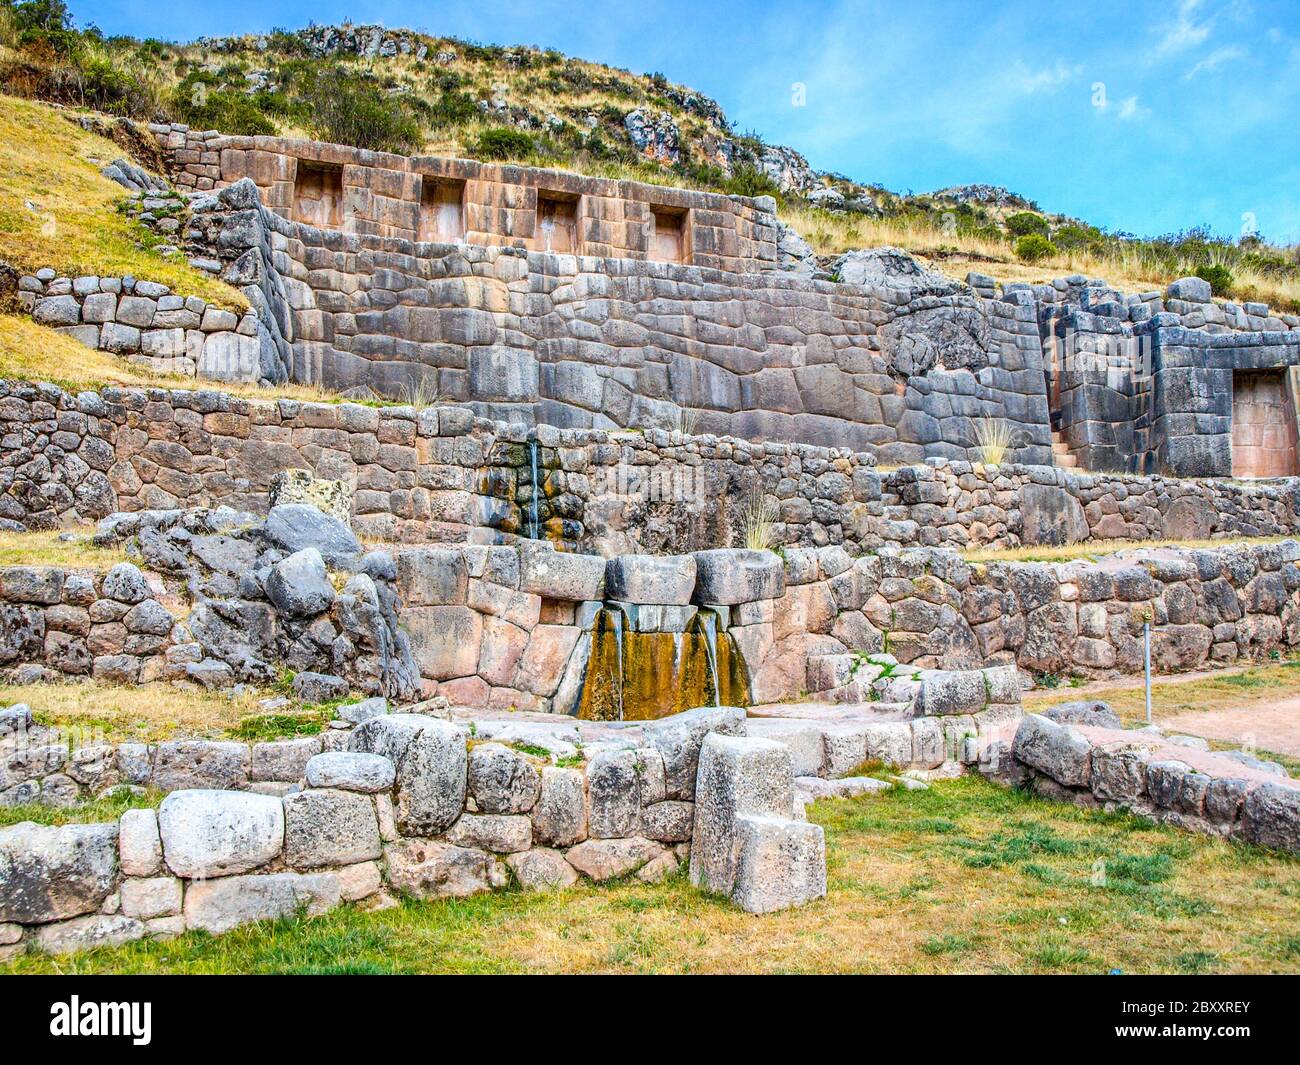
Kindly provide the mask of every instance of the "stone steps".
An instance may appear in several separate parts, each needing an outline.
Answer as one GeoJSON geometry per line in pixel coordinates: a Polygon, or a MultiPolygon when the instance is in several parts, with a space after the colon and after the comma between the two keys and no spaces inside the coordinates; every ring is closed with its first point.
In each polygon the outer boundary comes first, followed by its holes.
{"type": "Polygon", "coordinates": [[[1065,441],[1062,433],[1055,429],[1052,433],[1052,447],[1053,465],[1062,468],[1077,468],[1079,459],[1071,453],[1069,446],[1065,441]]]}

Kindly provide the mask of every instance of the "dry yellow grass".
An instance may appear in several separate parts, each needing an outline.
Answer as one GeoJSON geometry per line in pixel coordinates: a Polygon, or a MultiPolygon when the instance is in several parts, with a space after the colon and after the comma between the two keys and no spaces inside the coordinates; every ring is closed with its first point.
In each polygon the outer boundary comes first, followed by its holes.
{"type": "Polygon", "coordinates": [[[19,533],[0,530],[0,567],[15,566],[52,566],[90,569],[102,571],[125,559],[124,553],[118,549],[99,547],[90,542],[88,530],[77,532],[40,531],[19,533]],[[72,539],[61,539],[69,535],[72,539]]]}
{"type": "Polygon", "coordinates": [[[0,95],[0,223],[0,258],[30,272],[49,265],[66,274],[132,275],[164,284],[185,295],[197,295],[225,307],[247,308],[247,300],[236,290],[182,261],[170,261],[139,244],[144,231],[118,210],[117,204],[126,196],[125,190],[99,173],[100,167],[125,154],[122,148],[71,123],[55,107],[0,95]]]}
{"type": "Polygon", "coordinates": [[[156,373],[109,353],[87,348],[74,339],[19,315],[0,314],[0,379],[50,382],[70,391],[93,390],[108,386],[194,390],[219,388],[226,393],[251,399],[293,399],[311,402],[342,402],[338,393],[313,385],[286,384],[270,387],[247,383],[219,383],[185,376],[156,373]]]}
{"type": "MultiPolygon", "coordinates": [[[[1135,251],[1122,250],[1114,256],[1099,256],[1084,252],[1064,252],[1030,265],[1017,259],[1008,241],[957,232],[949,233],[915,219],[895,217],[876,218],[834,214],[818,208],[789,205],[780,210],[781,219],[806,238],[818,254],[837,255],[853,249],[883,245],[895,245],[927,261],[933,269],[960,281],[971,271],[987,274],[1004,283],[1016,282],[1045,283],[1062,276],[1076,273],[1103,278],[1122,291],[1133,293],[1162,289],[1178,275],[1151,270],[1135,251]]],[[[1233,295],[1238,300],[1260,300],[1279,310],[1300,309],[1300,280],[1271,277],[1235,265],[1233,295]]]]}
{"type": "Polygon", "coordinates": [[[1012,548],[977,548],[961,551],[962,558],[970,562],[1018,561],[1023,562],[1062,562],[1102,558],[1123,550],[1149,550],[1174,547],[1187,549],[1222,548],[1234,545],[1255,545],[1281,542],[1288,537],[1255,537],[1207,540],[1187,539],[1183,540],[1167,539],[1138,541],[1122,540],[1107,540],[1091,541],[1068,545],[1031,545],[1012,548]]]}
{"type": "Polygon", "coordinates": [[[257,702],[268,693],[252,691],[236,696],[189,687],[158,683],[127,687],[85,680],[21,685],[0,684],[0,706],[26,702],[41,723],[56,726],[85,735],[102,736],[106,742],[155,741],[176,738],[208,738],[224,736],[239,725],[242,718],[260,713],[257,702]]]}

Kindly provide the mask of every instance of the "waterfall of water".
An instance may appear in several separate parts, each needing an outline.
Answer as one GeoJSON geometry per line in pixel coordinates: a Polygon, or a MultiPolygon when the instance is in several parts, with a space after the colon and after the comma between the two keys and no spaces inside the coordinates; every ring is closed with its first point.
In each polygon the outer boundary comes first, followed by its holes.
{"type": "Polygon", "coordinates": [[[721,706],[721,687],[717,665],[717,617],[712,611],[700,610],[698,614],[704,634],[706,656],[711,684],[713,689],[715,706],[721,706]]]}
{"type": "Polygon", "coordinates": [[[624,691],[625,677],[623,655],[623,611],[616,607],[610,611],[614,633],[617,662],[616,695],[618,711],[618,720],[624,720],[625,711],[624,700],[624,691]]]}
{"type": "Polygon", "coordinates": [[[529,534],[531,539],[541,539],[541,534],[539,516],[539,495],[541,491],[541,484],[539,476],[539,449],[536,437],[529,439],[529,447],[532,482],[532,489],[530,507],[530,527],[529,534]]]}

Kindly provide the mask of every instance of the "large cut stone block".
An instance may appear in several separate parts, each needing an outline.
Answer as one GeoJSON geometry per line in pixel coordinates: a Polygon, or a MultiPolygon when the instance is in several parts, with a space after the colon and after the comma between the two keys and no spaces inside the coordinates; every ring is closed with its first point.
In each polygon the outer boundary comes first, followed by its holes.
{"type": "Polygon", "coordinates": [[[540,796],[531,813],[534,840],[538,843],[555,847],[567,847],[584,840],[587,835],[586,804],[584,788],[584,775],[581,769],[548,767],[542,770],[540,796]]]}
{"type": "Polygon", "coordinates": [[[392,887],[403,894],[418,898],[463,897],[506,885],[509,876],[493,856],[480,850],[421,839],[399,840],[385,847],[388,877],[392,887]]]}
{"type": "Polygon", "coordinates": [[[718,605],[733,605],[781,597],[785,590],[785,573],[781,558],[771,551],[726,548],[694,552],[697,569],[694,601],[699,604],[718,605]]]}
{"type": "Polygon", "coordinates": [[[289,866],[300,869],[313,869],[354,864],[380,858],[381,842],[374,804],[367,796],[339,790],[322,789],[298,792],[284,797],[285,827],[284,861],[289,866]]]}
{"type": "Polygon", "coordinates": [[[690,799],[694,796],[700,750],[706,736],[713,732],[734,736],[746,736],[746,714],[744,709],[735,707],[699,707],[647,723],[641,727],[647,743],[659,752],[664,760],[668,799],[690,799]]]}
{"type": "Polygon", "coordinates": [[[40,826],[28,821],[0,830],[0,921],[33,924],[57,921],[97,910],[119,882],[117,824],[40,826]]]}
{"type": "Polygon", "coordinates": [[[694,556],[655,556],[635,554],[611,558],[606,565],[606,599],[642,605],[690,605],[696,582],[696,562],[694,556]]]}
{"type": "Polygon", "coordinates": [[[397,822],[404,835],[435,836],[449,828],[461,814],[467,793],[468,758],[465,734],[455,725],[432,717],[398,714],[373,719],[357,727],[349,740],[349,750],[384,755],[396,766],[397,822]]]}
{"type": "Polygon", "coordinates": [[[821,826],[801,821],[747,815],[737,818],[738,846],[739,854],[732,899],[748,913],[767,913],[805,904],[825,896],[827,891],[824,832],[821,826]]]}
{"type": "Polygon", "coordinates": [[[1267,783],[1250,790],[1246,797],[1243,816],[1244,833],[1247,839],[1262,846],[1300,853],[1300,789],[1289,785],[1267,783]]]}
{"type": "Polygon", "coordinates": [[[541,775],[533,764],[519,753],[501,744],[486,743],[476,745],[470,753],[468,773],[468,788],[480,812],[491,814],[519,814],[532,810],[538,799],[541,788],[541,775]]]}
{"type": "Polygon", "coordinates": [[[600,556],[558,552],[548,541],[524,542],[520,547],[520,590],[547,598],[573,602],[583,602],[604,599],[606,561],[600,556]]]}
{"type": "Polygon", "coordinates": [[[793,820],[795,811],[792,762],[789,748],[775,741],[714,734],[707,735],[700,750],[695,800],[696,805],[690,867],[691,882],[707,891],[730,895],[736,883],[740,833],[737,821],[742,816],[753,815],[793,820]]]}
{"type": "Polygon", "coordinates": [[[320,915],[341,902],[340,879],[333,873],[304,874],[284,872],[262,875],[243,875],[190,884],[185,892],[183,911],[187,928],[219,934],[253,921],[277,919],[304,912],[309,916],[320,915]]]}
{"type": "Polygon", "coordinates": [[[167,795],[159,809],[158,818],[165,863],[173,874],[190,879],[204,879],[242,873],[265,864],[280,855],[284,841],[284,817],[281,799],[252,793],[205,790],[184,790],[167,795]]]}
{"type": "Polygon", "coordinates": [[[1067,725],[1059,725],[1039,715],[1027,714],[1022,720],[1015,735],[1012,750],[1013,756],[1020,762],[1044,773],[1059,783],[1068,786],[1087,786],[1089,781],[1091,746],[1087,738],[1075,728],[1067,725]]]}

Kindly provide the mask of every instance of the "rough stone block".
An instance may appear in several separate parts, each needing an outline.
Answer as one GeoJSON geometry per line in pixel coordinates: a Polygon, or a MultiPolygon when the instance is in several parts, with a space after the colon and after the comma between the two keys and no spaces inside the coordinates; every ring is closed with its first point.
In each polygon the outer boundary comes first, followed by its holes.
{"type": "Polygon", "coordinates": [[[377,818],[373,802],[367,796],[340,790],[312,789],[285,796],[283,800],[285,829],[283,858],[286,864],[297,869],[312,869],[346,865],[378,859],[382,852],[377,818]]]}
{"type": "Polygon", "coordinates": [[[57,921],[96,911],[117,886],[119,875],[118,850],[118,828],[117,824],[40,826],[28,821],[0,830],[0,921],[33,924],[57,921]]]}
{"type": "Polygon", "coordinates": [[[157,813],[165,863],[173,874],[189,879],[222,877],[245,872],[270,862],[281,853],[284,842],[284,815],[280,799],[244,792],[201,790],[184,790],[171,793],[163,801],[157,813]]]}
{"type": "Polygon", "coordinates": [[[665,767],[667,798],[690,799],[694,796],[700,750],[707,734],[714,733],[735,736],[746,736],[746,714],[744,709],[735,707],[699,707],[647,723],[641,727],[647,744],[657,750],[663,758],[665,767]]]}
{"type": "Polygon", "coordinates": [[[726,548],[694,552],[697,569],[694,602],[706,605],[734,605],[778,598],[784,594],[786,581],[784,569],[780,557],[770,551],[726,548]]]}
{"type": "Polygon", "coordinates": [[[427,716],[399,714],[376,718],[357,727],[349,741],[349,750],[384,755],[396,765],[396,817],[399,828],[406,834],[420,836],[437,836],[450,827],[461,814],[466,799],[468,759],[464,732],[453,724],[427,716]]]}
{"type": "Polygon", "coordinates": [[[606,596],[609,600],[649,605],[687,605],[691,603],[696,581],[696,561],[691,555],[671,556],[654,556],[637,554],[612,557],[606,564],[606,596]]]}
{"type": "Polygon", "coordinates": [[[805,822],[742,814],[737,820],[738,846],[739,853],[732,899],[745,911],[751,913],[769,913],[805,904],[825,896],[827,891],[824,832],[821,826],[805,822]]]}

